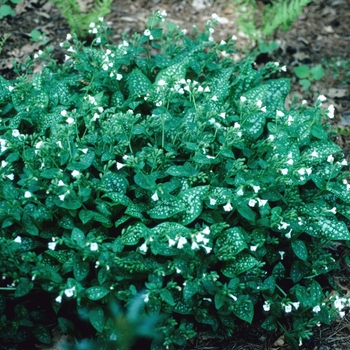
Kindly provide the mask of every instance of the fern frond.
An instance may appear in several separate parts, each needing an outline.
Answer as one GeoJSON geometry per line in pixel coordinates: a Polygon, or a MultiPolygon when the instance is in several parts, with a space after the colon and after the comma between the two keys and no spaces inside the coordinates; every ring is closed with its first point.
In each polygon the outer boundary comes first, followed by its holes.
{"type": "Polygon", "coordinates": [[[303,8],[307,5],[314,0],[292,0],[288,1],[284,0],[276,0],[272,2],[272,6],[266,6],[263,15],[263,20],[262,33],[267,36],[271,36],[275,31],[281,27],[282,30],[287,30],[298,17],[302,12],[303,8]]]}

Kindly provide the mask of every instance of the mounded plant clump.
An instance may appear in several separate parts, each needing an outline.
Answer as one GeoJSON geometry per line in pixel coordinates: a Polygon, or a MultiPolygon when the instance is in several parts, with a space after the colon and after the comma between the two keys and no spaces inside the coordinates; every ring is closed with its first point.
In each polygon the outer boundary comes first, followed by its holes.
{"type": "Polygon", "coordinates": [[[173,349],[175,345],[183,345],[200,330],[230,336],[242,322],[259,324],[266,330],[284,329],[286,340],[295,348],[311,335],[311,327],[343,316],[349,301],[345,298],[328,294],[323,288],[331,271],[339,267],[332,254],[335,240],[349,240],[350,195],[346,160],[323,121],[333,117],[334,108],[323,109],[321,95],[313,108],[293,104],[288,110],[283,103],[289,90],[289,79],[279,78],[284,70],[275,62],[257,71],[250,60],[232,61],[233,40],[214,42],[212,24],[208,22],[204,33],[196,33],[191,37],[171,23],[161,26],[166,13],[155,13],[144,32],[126,39],[118,46],[107,45],[105,22],[90,25],[97,37],[87,47],[69,34],[62,46],[67,52],[65,64],[57,64],[46,51],[26,61],[26,71],[10,82],[0,77],[0,143],[1,149],[0,188],[0,270],[2,275],[0,337],[5,341],[25,341],[33,337],[50,344],[52,328],[83,338],[78,322],[88,323],[103,347],[128,348],[137,335],[154,337],[151,349],[173,349]],[[41,74],[31,74],[32,65],[38,60],[46,63],[41,74]]]}

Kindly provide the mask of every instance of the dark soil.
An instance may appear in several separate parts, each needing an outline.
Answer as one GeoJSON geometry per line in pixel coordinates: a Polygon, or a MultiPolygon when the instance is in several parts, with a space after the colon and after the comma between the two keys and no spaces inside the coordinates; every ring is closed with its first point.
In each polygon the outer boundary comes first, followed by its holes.
{"type": "MultiPolygon", "coordinates": [[[[338,130],[337,142],[343,149],[348,161],[350,161],[350,28],[350,0],[316,0],[304,9],[303,13],[288,32],[277,32],[274,39],[279,43],[280,49],[267,57],[260,57],[261,61],[268,60],[277,61],[288,68],[289,76],[294,77],[294,67],[303,64],[315,65],[321,63],[325,69],[330,63],[335,62],[321,80],[314,81],[309,92],[303,89],[296,78],[292,78],[292,89],[291,96],[298,96],[300,101],[306,99],[311,106],[320,93],[327,97],[324,107],[332,104],[337,108],[332,126],[338,130]],[[349,60],[347,69],[341,69],[342,61],[349,60]]],[[[119,43],[123,32],[131,33],[144,30],[147,18],[156,10],[167,10],[169,20],[190,31],[195,24],[200,30],[214,12],[225,20],[215,29],[214,38],[219,41],[236,34],[238,53],[233,57],[238,59],[244,56],[245,49],[254,45],[238,28],[235,21],[240,15],[229,0],[180,0],[176,1],[166,0],[115,0],[112,6],[112,11],[106,18],[113,32],[111,39],[112,43],[119,43]]],[[[65,54],[59,45],[70,31],[68,24],[52,2],[44,0],[25,0],[16,6],[16,16],[0,19],[0,40],[9,35],[0,52],[0,74],[7,79],[12,79],[16,76],[13,71],[13,61],[23,62],[28,55],[32,56],[43,47],[40,43],[30,41],[30,34],[33,29],[41,30],[49,40],[48,44],[54,46],[54,56],[59,60],[63,60],[65,54]]],[[[238,350],[291,349],[285,343],[282,332],[268,333],[257,327],[248,325],[241,329],[230,339],[200,334],[182,350],[226,350],[233,349],[238,350]]],[[[330,326],[322,326],[314,330],[314,335],[310,341],[306,341],[300,349],[315,350],[350,350],[350,314],[346,314],[344,318],[335,322],[330,326]]],[[[350,292],[350,267],[344,262],[342,268],[333,275],[345,294],[350,292]]],[[[57,343],[49,349],[62,349],[58,343],[63,338],[61,334],[57,339],[57,343]]],[[[93,0],[78,1],[88,9],[93,0]]],[[[260,6],[264,6],[263,1],[258,1],[260,6]]]]}

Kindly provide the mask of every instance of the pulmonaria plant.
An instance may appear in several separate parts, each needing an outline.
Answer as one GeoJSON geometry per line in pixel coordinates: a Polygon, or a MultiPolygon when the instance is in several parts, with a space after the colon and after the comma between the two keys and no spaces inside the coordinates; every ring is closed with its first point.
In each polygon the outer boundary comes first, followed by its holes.
{"type": "Polygon", "coordinates": [[[153,350],[183,345],[200,330],[231,333],[241,321],[260,323],[267,331],[282,327],[289,342],[295,347],[311,334],[308,328],[321,322],[328,323],[350,302],[325,295],[319,277],[339,267],[332,255],[333,241],[350,239],[347,227],[350,217],[350,193],[346,161],[340,149],[332,140],[324,122],[330,115],[330,111],[322,108],[322,99],[318,99],[314,108],[293,105],[287,110],[284,100],[289,91],[289,79],[277,77],[281,70],[275,62],[257,71],[248,59],[237,63],[229,56],[234,50],[233,41],[215,43],[211,23],[207,23],[205,32],[189,37],[172,23],[160,27],[165,14],[155,13],[143,34],[136,34],[116,46],[106,44],[97,36],[90,47],[83,46],[73,34],[61,47],[67,50],[65,64],[57,64],[45,53],[36,59],[46,62],[41,74],[23,75],[12,81],[0,78],[1,152],[0,185],[0,220],[1,224],[0,265],[2,280],[0,335],[5,339],[25,340],[31,333],[44,343],[50,343],[50,329],[57,323],[63,332],[71,332],[76,315],[85,315],[102,340],[118,343],[114,321],[105,305],[113,300],[125,308],[140,295],[146,315],[161,315],[157,327],[163,334],[162,340],[153,342],[153,350]]]}

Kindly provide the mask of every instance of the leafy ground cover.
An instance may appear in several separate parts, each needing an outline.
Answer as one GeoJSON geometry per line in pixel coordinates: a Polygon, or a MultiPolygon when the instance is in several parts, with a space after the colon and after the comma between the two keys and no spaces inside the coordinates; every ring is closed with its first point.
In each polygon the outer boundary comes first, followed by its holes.
{"type": "MultiPolygon", "coordinates": [[[[262,340],[260,338],[260,341],[253,345],[246,344],[244,345],[239,345],[239,341],[237,340],[232,344],[234,344],[238,346],[242,346],[243,348],[245,345],[248,350],[250,346],[255,346],[250,348],[258,349],[258,346],[264,346],[261,344],[262,340]]],[[[209,345],[207,344],[212,344],[213,341],[206,339],[203,335],[202,337],[198,337],[196,341],[201,343],[202,344],[206,344],[207,347],[209,345]]],[[[303,98],[304,97],[306,93],[307,94],[309,101],[313,101],[314,98],[315,100],[315,94],[314,96],[313,91],[307,92],[302,91],[303,98]]],[[[227,343],[231,341],[226,339],[220,344],[222,345],[216,345],[216,346],[220,348],[228,347],[233,345],[229,343],[227,343]]],[[[341,275],[336,277],[339,277],[339,284],[344,288],[346,288],[342,282],[344,282],[340,279],[346,277],[346,270],[347,269],[343,270],[341,275]]],[[[273,334],[272,337],[279,338],[279,343],[278,343],[274,346],[279,347],[283,346],[283,339],[278,337],[278,334],[273,334]]],[[[339,246],[337,252],[337,254],[341,254],[345,253],[345,247],[341,246],[339,246]]],[[[310,346],[318,346],[316,342],[318,341],[314,338],[310,344],[310,346]]],[[[271,334],[268,335],[270,336],[263,341],[267,343],[271,342],[271,338],[271,334]]],[[[341,112],[341,108],[339,108],[339,104],[337,110],[341,113],[337,114],[337,117],[342,116],[341,112]]],[[[339,100],[343,101],[345,99],[334,97],[334,102],[339,100]]],[[[337,333],[337,325],[334,325],[335,329],[335,333],[337,333]]],[[[346,322],[346,318],[345,316],[341,322],[346,322]]],[[[338,78],[333,76],[331,78],[336,80],[338,78]]],[[[248,333],[251,331],[246,329],[245,332],[248,333]]],[[[263,336],[267,336],[265,335],[260,333],[262,337],[263,336]]],[[[292,66],[288,68],[292,69],[294,67],[292,66]]],[[[316,59],[313,63],[317,63],[316,59]]],[[[327,95],[327,91],[323,94],[327,95]]],[[[149,10],[147,7],[145,10],[149,10]]],[[[345,87],[341,87],[342,90],[345,87]]],[[[321,341],[324,340],[325,339],[321,339],[321,341]]],[[[215,346],[214,344],[210,346],[215,346]]],[[[343,266],[346,268],[346,265],[343,266]]],[[[199,345],[202,346],[206,346],[204,345],[199,345]]],[[[259,340],[255,338],[257,341],[259,340]]],[[[340,272],[335,272],[338,273],[340,272]]]]}

